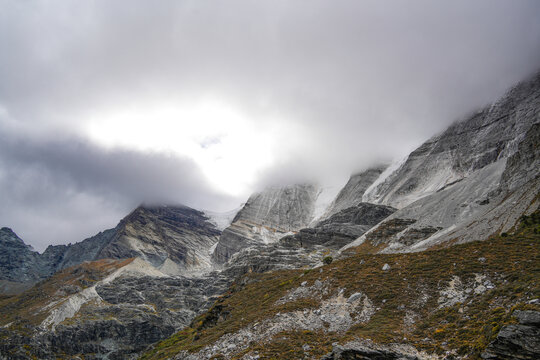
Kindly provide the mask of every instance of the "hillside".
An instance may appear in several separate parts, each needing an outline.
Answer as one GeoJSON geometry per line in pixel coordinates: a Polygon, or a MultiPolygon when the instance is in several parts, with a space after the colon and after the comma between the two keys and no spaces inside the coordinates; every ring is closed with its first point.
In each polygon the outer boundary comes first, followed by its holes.
{"type": "MultiPolygon", "coordinates": [[[[251,358],[280,359],[318,358],[350,343],[362,344],[364,351],[379,351],[392,358],[389,354],[422,358],[442,358],[449,355],[477,359],[487,350],[497,352],[496,344],[490,345],[505,326],[518,323],[513,315],[519,314],[518,310],[540,311],[540,211],[529,217],[525,217],[514,233],[443,249],[409,254],[371,254],[362,246],[350,249],[346,257],[319,268],[248,275],[235,283],[206,313],[196,318],[189,327],[153,347],[141,359],[193,359],[208,358],[247,359],[251,358]]],[[[537,339],[522,338],[522,342],[537,346],[537,339]]],[[[527,351],[516,346],[512,351],[527,351]]]]}

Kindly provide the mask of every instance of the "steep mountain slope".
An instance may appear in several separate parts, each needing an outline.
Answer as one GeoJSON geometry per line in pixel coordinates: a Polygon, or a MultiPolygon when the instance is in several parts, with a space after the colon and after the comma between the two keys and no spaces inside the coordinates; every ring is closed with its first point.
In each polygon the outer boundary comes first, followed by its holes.
{"type": "Polygon", "coordinates": [[[60,270],[89,261],[107,258],[114,259],[122,259],[138,257],[151,264],[162,272],[169,274],[185,274],[211,270],[211,248],[217,243],[220,232],[204,213],[184,206],[140,206],[127,216],[113,229],[106,230],[75,244],[50,246],[41,255],[30,248],[9,229],[3,228],[0,232],[2,254],[0,260],[3,293],[10,293],[27,288],[37,281],[48,277],[60,270]]]}
{"type": "Polygon", "coordinates": [[[210,265],[210,248],[216,243],[221,232],[216,228],[202,212],[186,207],[159,206],[161,207],[139,207],[121,221],[115,230],[115,234],[99,252],[95,259],[106,258],[117,259],[121,258],[140,257],[165,273],[177,274],[208,269],[210,265]]]}
{"type": "Polygon", "coordinates": [[[352,207],[363,201],[363,196],[365,193],[381,175],[388,166],[377,166],[366,170],[356,174],[352,175],[344,187],[339,192],[336,197],[328,207],[321,218],[323,220],[337,213],[342,210],[352,207]]]}
{"type": "Polygon", "coordinates": [[[59,356],[69,358],[80,355],[88,359],[95,358],[123,359],[166,337],[187,325],[198,314],[212,304],[216,296],[224,292],[233,280],[214,272],[210,263],[211,250],[217,242],[220,232],[202,212],[183,206],[162,206],[158,207],[140,206],[127,216],[114,228],[78,243],[68,245],[50,246],[42,255],[32,251],[10,229],[2,229],[2,247],[11,250],[3,260],[14,269],[9,271],[10,289],[34,283],[40,279],[47,278],[20,295],[3,297],[0,301],[1,326],[0,331],[0,357],[54,359],[59,356]],[[9,258],[10,254],[18,255],[13,259],[9,258]],[[29,275],[22,279],[19,274],[29,275]]]}
{"type": "Polygon", "coordinates": [[[519,144],[533,124],[539,122],[540,88],[540,73],[530,80],[520,83],[494,104],[483,109],[469,118],[454,124],[441,134],[429,140],[410,154],[405,163],[378,185],[365,194],[364,201],[384,204],[402,208],[420,198],[425,197],[453,183],[464,179],[474,172],[500,160],[507,158],[516,152],[519,144]]]}
{"type": "Polygon", "coordinates": [[[395,206],[401,209],[377,227],[349,246],[359,245],[365,240],[376,246],[384,242],[387,251],[417,251],[448,242],[463,242],[486,237],[495,232],[505,232],[512,228],[522,214],[529,214],[538,207],[539,180],[540,168],[538,142],[538,124],[540,120],[540,74],[518,85],[497,102],[466,120],[455,124],[446,131],[430,140],[415,150],[397,170],[376,181],[378,185],[367,190],[363,200],[395,206]]]}
{"type": "Polygon", "coordinates": [[[39,261],[39,254],[34,251],[31,247],[27,245],[9,228],[4,227],[0,229],[0,293],[10,293],[25,289],[24,283],[31,284],[41,277],[41,273],[48,270],[41,267],[39,261]]]}
{"type": "Polygon", "coordinates": [[[179,276],[171,277],[160,272],[139,257],[121,260],[104,259],[85,263],[62,270],[50,278],[39,283],[31,289],[17,296],[0,298],[0,312],[3,316],[0,321],[0,358],[29,359],[36,357],[40,359],[75,358],[82,355],[87,359],[125,359],[149,345],[168,336],[186,326],[195,316],[209,307],[215,300],[214,296],[225,291],[231,282],[216,274],[194,278],[179,276]]]}
{"type": "Polygon", "coordinates": [[[252,245],[272,243],[288,233],[306,227],[312,221],[315,204],[319,191],[316,186],[308,184],[299,184],[290,186],[266,188],[263,192],[253,194],[235,217],[232,224],[224,230],[214,251],[213,259],[216,263],[223,264],[235,253],[252,245]]]}

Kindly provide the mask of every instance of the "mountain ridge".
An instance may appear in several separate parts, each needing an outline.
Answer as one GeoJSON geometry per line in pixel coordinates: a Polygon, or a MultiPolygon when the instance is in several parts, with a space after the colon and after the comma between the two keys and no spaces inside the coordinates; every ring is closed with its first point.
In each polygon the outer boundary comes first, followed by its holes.
{"type": "MultiPolygon", "coordinates": [[[[357,355],[378,353],[388,357],[435,358],[504,353],[504,342],[491,342],[503,327],[511,324],[514,310],[538,312],[537,265],[539,233],[540,173],[540,73],[514,87],[498,101],[427,140],[401,162],[353,174],[320,217],[314,221],[320,188],[309,183],[270,188],[252,195],[222,232],[204,212],[184,207],[138,207],[113,228],[72,246],[50,247],[47,260],[55,266],[72,265],[21,294],[0,299],[0,310],[20,317],[0,324],[0,354],[16,355],[23,360],[36,354],[42,358],[85,356],[94,359],[135,357],[150,346],[145,356],[176,359],[217,357],[253,359],[275,356],[278,350],[289,351],[294,358],[316,355],[336,360],[345,353],[357,355]],[[65,281],[87,271],[106,274],[56,289],[46,284],[65,281]],[[35,311],[29,315],[23,305],[28,299],[40,298],[35,311]],[[458,324],[479,339],[473,343],[458,324]],[[525,249],[535,257],[531,259],[519,249],[525,249]],[[109,260],[100,257],[116,257],[125,259],[109,260]],[[44,297],[35,296],[40,288],[44,297]]],[[[18,253],[24,266],[33,255],[20,239],[5,230],[5,237],[18,253]]],[[[13,274],[26,268],[15,265],[13,274]]]]}

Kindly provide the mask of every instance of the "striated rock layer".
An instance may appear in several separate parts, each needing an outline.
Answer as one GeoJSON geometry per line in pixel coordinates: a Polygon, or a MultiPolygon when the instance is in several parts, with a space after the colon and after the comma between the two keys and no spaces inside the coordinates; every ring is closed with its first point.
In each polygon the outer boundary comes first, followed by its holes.
{"type": "Polygon", "coordinates": [[[259,244],[266,244],[274,242],[286,234],[306,227],[312,220],[316,201],[319,193],[317,186],[306,184],[298,184],[289,186],[267,188],[262,192],[252,195],[244,206],[235,217],[232,224],[223,231],[212,257],[216,263],[223,264],[235,253],[247,247],[259,244]]]}
{"type": "Polygon", "coordinates": [[[30,286],[34,283],[50,276],[60,270],[89,261],[107,258],[120,259],[139,257],[163,272],[169,274],[186,274],[203,271],[208,271],[211,267],[211,248],[216,244],[221,233],[203,212],[183,206],[140,206],[127,216],[113,229],[103,231],[94,236],[74,244],[49,246],[41,255],[27,246],[11,229],[5,228],[0,229],[0,265],[2,269],[0,280],[5,293],[12,293],[30,286]]]}
{"type": "Polygon", "coordinates": [[[464,242],[487,237],[492,234],[506,232],[512,228],[523,214],[531,214],[538,206],[538,194],[540,190],[540,151],[538,147],[540,123],[540,73],[529,80],[517,85],[500,100],[464,121],[455,124],[441,134],[431,139],[410,154],[406,161],[391,172],[385,172],[363,196],[364,201],[390,205],[400,209],[384,222],[348,246],[355,246],[367,241],[387,244],[385,252],[408,251],[418,251],[449,242],[464,242]]]}

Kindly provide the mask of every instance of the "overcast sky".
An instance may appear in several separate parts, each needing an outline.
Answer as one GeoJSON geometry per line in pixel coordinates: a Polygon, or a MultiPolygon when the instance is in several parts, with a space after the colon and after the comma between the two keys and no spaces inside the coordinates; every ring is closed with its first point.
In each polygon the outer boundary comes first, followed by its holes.
{"type": "Polygon", "coordinates": [[[302,181],[317,181],[323,184],[345,182],[349,174],[381,161],[389,161],[403,156],[454,121],[497,99],[511,86],[540,68],[540,1],[470,1],[319,1],[315,0],[295,1],[6,1],[0,0],[0,226],[8,226],[39,251],[49,244],[76,242],[114,225],[139,203],[183,203],[192,207],[222,211],[239,206],[252,191],[266,185],[302,181]]]}

